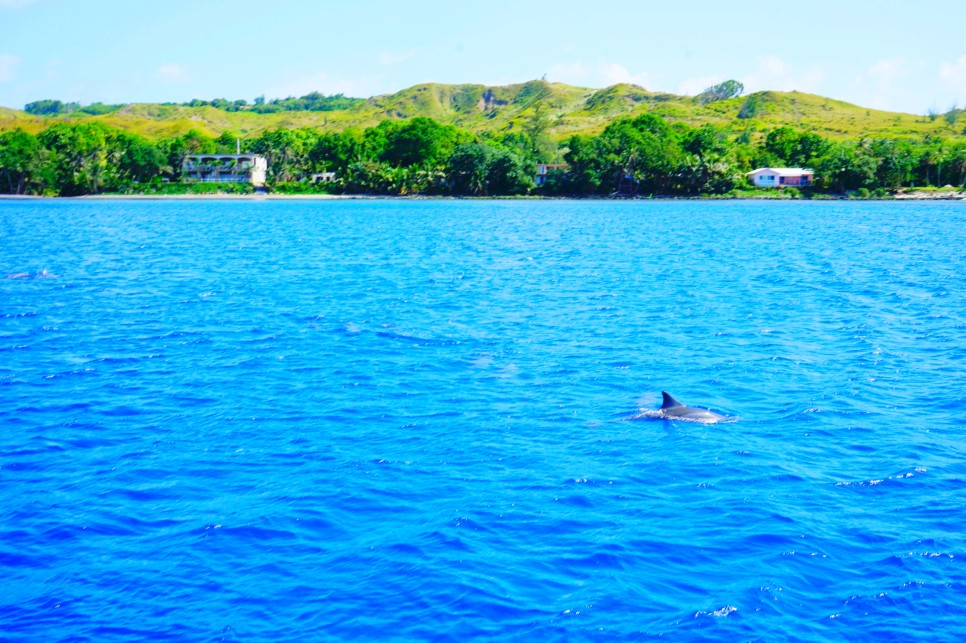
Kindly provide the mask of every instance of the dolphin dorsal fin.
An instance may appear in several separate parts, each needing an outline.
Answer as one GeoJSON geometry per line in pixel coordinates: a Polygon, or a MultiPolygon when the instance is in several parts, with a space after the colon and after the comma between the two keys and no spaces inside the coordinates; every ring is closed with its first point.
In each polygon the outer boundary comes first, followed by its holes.
{"type": "Polygon", "coordinates": [[[661,409],[665,409],[685,406],[679,402],[668,393],[662,390],[663,402],[661,409]]]}

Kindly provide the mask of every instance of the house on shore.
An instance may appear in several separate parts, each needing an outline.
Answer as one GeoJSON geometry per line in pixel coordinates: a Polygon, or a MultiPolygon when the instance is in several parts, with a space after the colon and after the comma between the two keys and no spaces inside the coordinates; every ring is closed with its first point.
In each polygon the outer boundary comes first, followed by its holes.
{"type": "Polygon", "coordinates": [[[267,172],[267,158],[254,154],[207,154],[185,156],[182,167],[182,176],[184,180],[198,182],[213,182],[250,183],[254,186],[259,187],[265,184],[267,172]]]}
{"type": "Polygon", "coordinates": [[[326,172],[315,173],[310,175],[309,180],[312,183],[328,183],[335,182],[337,177],[335,172],[330,171],[326,172]]]}
{"type": "Polygon", "coordinates": [[[555,164],[537,164],[536,169],[536,175],[534,181],[537,187],[543,186],[546,183],[548,175],[552,172],[565,172],[569,171],[570,167],[568,164],[563,164],[557,163],[555,164]]]}
{"type": "Polygon", "coordinates": [[[793,186],[800,187],[813,185],[814,173],[811,169],[793,168],[760,168],[746,174],[756,187],[779,187],[793,186]]]}

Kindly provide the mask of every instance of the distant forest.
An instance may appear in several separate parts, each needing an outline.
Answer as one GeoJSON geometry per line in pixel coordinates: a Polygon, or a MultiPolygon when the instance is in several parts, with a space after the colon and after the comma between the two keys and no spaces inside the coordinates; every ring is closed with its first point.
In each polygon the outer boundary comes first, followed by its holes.
{"type": "MultiPolygon", "coordinates": [[[[747,172],[762,167],[800,167],[814,170],[814,186],[782,188],[785,196],[835,195],[882,196],[908,187],[966,187],[966,143],[957,120],[962,110],[953,108],[937,123],[938,115],[902,126],[902,115],[888,115],[896,127],[932,128],[899,135],[865,129],[872,112],[846,105],[835,112],[827,99],[797,94],[787,96],[793,118],[800,118],[810,100],[823,123],[836,123],[841,138],[832,138],[782,120],[765,121],[785,98],[762,92],[740,100],[744,87],[736,81],[721,82],[692,98],[653,94],[635,86],[617,86],[591,93],[565,86],[533,81],[504,87],[420,85],[397,96],[367,100],[312,93],[300,98],[246,101],[190,101],[184,106],[264,113],[284,111],[345,111],[362,102],[382,119],[371,126],[344,127],[340,132],[314,126],[278,126],[246,135],[225,130],[215,137],[195,129],[155,140],[111,125],[100,118],[52,118],[47,128],[34,134],[18,127],[0,134],[0,189],[1,193],[64,196],[104,193],[170,193],[220,189],[238,191],[251,186],[194,184],[182,179],[182,165],[187,155],[233,153],[239,141],[244,152],[263,155],[268,161],[268,188],[283,193],[329,192],[349,194],[491,196],[518,195],[603,196],[680,196],[765,194],[748,183],[747,172]],[[405,116],[403,110],[424,107],[441,114],[444,101],[453,114],[459,109],[479,122],[501,123],[492,129],[461,127],[426,116],[405,116]],[[589,114],[600,126],[565,136],[553,136],[553,125],[566,119],[557,112],[567,100],[572,100],[568,119],[589,114]],[[542,163],[565,165],[550,173],[536,186],[536,165],[542,163]],[[694,115],[734,114],[734,120],[701,123],[694,115]],[[623,115],[610,109],[634,109],[633,115],[623,115]],[[653,112],[667,108],[667,119],[653,112]],[[313,182],[322,173],[331,181],[313,182]]],[[[48,116],[78,113],[100,116],[123,106],[97,103],[88,106],[48,99],[26,105],[27,112],[48,116]]]]}
{"type": "MultiPolygon", "coordinates": [[[[248,111],[259,113],[273,113],[287,111],[298,111],[321,112],[345,110],[365,101],[365,99],[345,97],[342,93],[329,96],[317,92],[313,92],[301,97],[276,98],[266,102],[264,95],[256,98],[252,105],[243,99],[231,101],[219,97],[210,101],[194,99],[185,103],[162,103],[167,106],[176,105],[188,107],[213,107],[227,112],[248,111]]],[[[65,102],[58,100],[48,99],[28,103],[23,110],[29,114],[43,116],[51,116],[76,113],[92,115],[102,115],[117,111],[127,104],[106,104],[98,102],[88,105],[82,105],[76,102],[65,102]]]]}
{"type": "Polygon", "coordinates": [[[548,137],[538,118],[529,127],[505,133],[475,133],[422,116],[404,121],[385,120],[375,127],[328,132],[310,128],[279,128],[248,139],[226,132],[215,139],[196,131],[155,142],[96,121],[58,122],[35,135],[18,128],[0,134],[0,193],[44,195],[192,191],[192,185],[181,182],[181,165],[188,154],[234,153],[237,138],[245,151],[267,157],[269,188],[279,192],[332,192],[348,194],[494,196],[501,195],[644,196],[744,195],[750,188],[745,173],[757,167],[808,167],[814,169],[816,186],[807,189],[785,188],[786,195],[856,194],[869,197],[910,186],[963,186],[966,181],[966,142],[953,143],[932,135],[920,140],[867,139],[834,141],[786,126],[777,128],[758,140],[710,124],[693,128],[681,123],[672,124],[652,114],[616,119],[598,135],[576,135],[558,143],[548,137]],[[560,159],[570,166],[567,171],[551,172],[544,186],[535,187],[535,164],[560,159]],[[334,171],[336,181],[320,184],[311,182],[314,174],[334,171]]]}

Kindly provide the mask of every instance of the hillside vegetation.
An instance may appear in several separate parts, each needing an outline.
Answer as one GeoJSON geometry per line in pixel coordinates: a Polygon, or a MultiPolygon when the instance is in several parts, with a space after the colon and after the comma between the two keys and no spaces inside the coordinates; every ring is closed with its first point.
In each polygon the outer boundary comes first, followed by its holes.
{"type": "Polygon", "coordinates": [[[742,97],[742,83],[727,80],[692,97],[653,92],[627,83],[597,90],[539,81],[505,86],[424,84],[395,94],[362,99],[317,94],[271,101],[194,100],[187,104],[81,105],[49,98],[26,105],[26,112],[0,109],[0,193],[68,196],[106,192],[125,193],[209,189],[208,182],[249,182],[250,168],[237,168],[233,158],[190,161],[202,155],[230,155],[238,148],[265,158],[268,189],[286,192],[335,192],[351,194],[544,195],[739,195],[748,185],[748,173],[756,168],[795,167],[812,169],[815,180],[782,184],[785,193],[806,193],[883,195],[907,188],[966,186],[966,142],[958,110],[921,117],[870,110],[818,96],[794,92],[761,92],[742,97]],[[545,164],[564,164],[545,172],[545,164]]]}
{"type": "Polygon", "coordinates": [[[621,84],[597,90],[544,81],[533,81],[505,86],[421,84],[396,93],[352,101],[348,109],[325,111],[285,111],[259,114],[254,106],[231,111],[211,106],[140,104],[125,105],[107,114],[93,115],[78,113],[42,117],[10,108],[0,108],[0,132],[18,128],[36,134],[57,122],[101,122],[113,128],[155,140],[183,135],[193,130],[215,138],[225,132],[250,137],[281,128],[313,128],[329,132],[376,126],[384,120],[405,120],[423,116],[473,132],[499,134],[532,127],[536,123],[552,139],[560,141],[576,134],[597,135],[614,119],[650,113],[670,122],[696,127],[709,124],[757,137],[781,126],[790,126],[835,140],[864,138],[920,138],[927,135],[963,138],[963,123],[950,119],[873,110],[824,97],[798,92],[764,92],[703,104],[697,98],[649,91],[636,85],[621,84]]]}

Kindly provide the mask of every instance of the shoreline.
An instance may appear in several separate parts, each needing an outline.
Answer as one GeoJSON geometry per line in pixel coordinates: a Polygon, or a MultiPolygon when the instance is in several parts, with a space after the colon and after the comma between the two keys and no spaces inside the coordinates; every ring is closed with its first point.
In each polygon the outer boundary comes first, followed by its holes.
{"type": "Polygon", "coordinates": [[[399,195],[374,195],[358,194],[344,195],[322,194],[180,194],[162,195],[140,194],[105,194],[70,196],[47,196],[0,194],[0,200],[150,200],[200,200],[289,201],[342,200],[574,200],[652,201],[657,200],[720,201],[966,201],[966,191],[933,192],[929,191],[914,191],[875,197],[863,197],[843,195],[822,195],[816,198],[788,197],[778,195],[744,196],[733,197],[720,195],[686,196],[664,195],[640,196],[613,196],[607,195],[585,196],[481,196],[399,195]]]}

